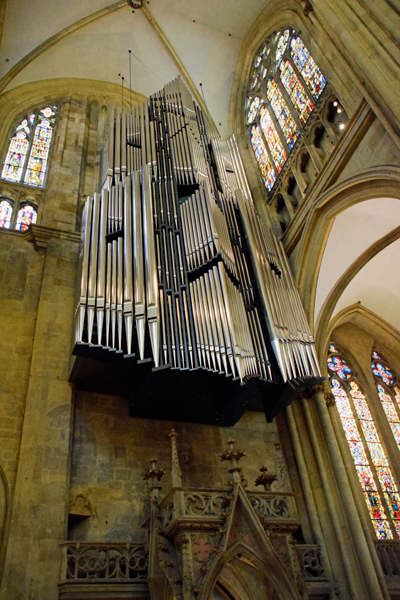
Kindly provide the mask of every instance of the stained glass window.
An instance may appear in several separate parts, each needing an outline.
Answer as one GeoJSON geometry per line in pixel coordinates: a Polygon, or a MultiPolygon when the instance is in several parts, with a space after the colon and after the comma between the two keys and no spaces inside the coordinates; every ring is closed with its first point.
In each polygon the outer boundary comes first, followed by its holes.
{"type": "Polygon", "coordinates": [[[377,388],[378,395],[382,405],[385,414],[399,450],[400,450],[400,389],[396,386],[397,378],[393,370],[374,349],[372,353],[372,360],[371,369],[377,388]]]}
{"type": "Polygon", "coordinates": [[[277,84],[274,80],[269,80],[267,83],[267,95],[280,126],[286,139],[289,149],[293,147],[297,139],[299,132],[294,119],[290,112],[281,92],[277,84]]]}
{"type": "Polygon", "coordinates": [[[326,85],[326,79],[296,31],[290,28],[285,28],[272,33],[259,49],[254,59],[246,102],[246,119],[252,144],[267,190],[271,190],[289,155],[300,135],[302,127],[306,123],[326,85]],[[260,125],[262,130],[261,136],[267,156],[261,160],[260,148],[262,144],[254,142],[253,125],[260,125]],[[271,155],[276,170],[272,176],[268,169],[260,167],[271,161],[271,155]],[[268,181],[264,178],[268,172],[268,181]]]}
{"type": "Polygon", "coordinates": [[[269,191],[275,182],[276,176],[275,172],[273,168],[266,149],[264,142],[262,138],[261,132],[259,127],[253,126],[251,132],[251,141],[256,157],[258,163],[266,186],[269,191]]]}
{"type": "Polygon", "coordinates": [[[283,33],[278,36],[275,56],[275,60],[278,61],[280,60],[286,48],[290,33],[289,30],[285,30],[283,33]]]}
{"type": "Polygon", "coordinates": [[[267,109],[263,105],[260,110],[260,124],[267,142],[278,173],[280,172],[287,158],[287,156],[279,137],[277,130],[267,109]]]}
{"type": "Polygon", "coordinates": [[[308,96],[304,88],[298,78],[291,64],[288,60],[285,60],[280,63],[281,80],[297,112],[302,123],[305,124],[314,107],[314,105],[308,96]]]}
{"type": "Polygon", "coordinates": [[[32,206],[27,204],[21,207],[18,212],[16,226],[16,230],[23,231],[27,229],[31,223],[36,223],[37,214],[37,210],[32,206]]]}
{"type": "Polygon", "coordinates": [[[298,36],[292,38],[290,43],[291,51],[291,55],[295,64],[302,76],[312,94],[315,99],[319,97],[326,84],[326,79],[303,43],[300,37],[298,36]]]}
{"type": "Polygon", "coordinates": [[[351,376],[351,371],[350,367],[346,363],[346,361],[341,358],[337,356],[333,356],[328,362],[328,368],[332,371],[336,373],[341,379],[349,379],[351,376]]]}
{"type": "MultiPolygon", "coordinates": [[[[330,343],[327,362],[330,378],[331,387],[342,424],[373,526],[378,539],[396,539],[400,537],[400,496],[387,455],[383,446],[366,397],[362,390],[353,370],[334,345],[330,343]]],[[[400,425],[400,419],[396,419],[397,413],[393,413],[394,404],[386,394],[382,384],[378,384],[378,391],[382,404],[387,403],[386,408],[394,426],[400,425]]],[[[380,359],[378,354],[374,359],[380,359]]]]}
{"type": "Polygon", "coordinates": [[[57,112],[57,107],[54,105],[49,105],[34,112],[30,113],[20,121],[16,128],[10,142],[4,164],[1,177],[6,180],[14,182],[23,182],[29,185],[40,187],[44,186],[51,142],[53,135],[54,125],[57,112]]]}
{"type": "Polygon", "coordinates": [[[253,122],[257,114],[259,105],[261,101],[259,97],[255,97],[251,102],[250,106],[249,106],[247,122],[249,123],[253,122]]]}
{"type": "Polygon", "coordinates": [[[11,202],[3,198],[0,198],[0,227],[8,229],[10,226],[11,217],[13,208],[13,206],[11,202]]]}

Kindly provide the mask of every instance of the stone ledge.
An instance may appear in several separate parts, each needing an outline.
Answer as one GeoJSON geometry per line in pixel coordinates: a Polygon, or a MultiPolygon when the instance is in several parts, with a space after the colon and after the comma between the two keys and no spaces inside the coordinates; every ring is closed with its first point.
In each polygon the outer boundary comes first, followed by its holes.
{"type": "Polygon", "coordinates": [[[86,583],[65,583],[59,584],[59,600],[137,600],[150,600],[150,591],[147,583],[137,583],[133,584],[129,583],[86,583]]]}

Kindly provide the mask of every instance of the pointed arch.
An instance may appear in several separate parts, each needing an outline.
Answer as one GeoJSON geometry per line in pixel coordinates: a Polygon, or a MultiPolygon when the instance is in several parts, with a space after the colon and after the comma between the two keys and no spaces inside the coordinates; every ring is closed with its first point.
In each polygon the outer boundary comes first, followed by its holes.
{"type": "Polygon", "coordinates": [[[367,200],[382,197],[400,199],[400,169],[396,167],[385,168],[375,167],[364,171],[332,187],[319,198],[310,211],[305,222],[301,222],[301,228],[298,232],[298,239],[292,239],[287,248],[289,255],[297,242],[299,242],[295,271],[297,275],[296,282],[309,322],[314,324],[314,310],[318,277],[324,252],[332,226],[336,217],[350,207],[367,200]]]}
{"type": "Polygon", "coordinates": [[[232,512],[229,517],[229,522],[224,549],[213,564],[204,582],[203,595],[205,600],[209,600],[213,589],[223,568],[228,564],[238,555],[250,561],[254,566],[272,586],[276,592],[280,600],[300,600],[300,595],[291,572],[286,567],[279,558],[252,507],[248,498],[240,486],[237,486],[232,504],[232,512]],[[252,547],[242,539],[235,541],[229,546],[230,533],[234,524],[242,518],[249,528],[249,538],[252,543],[252,547]]]}

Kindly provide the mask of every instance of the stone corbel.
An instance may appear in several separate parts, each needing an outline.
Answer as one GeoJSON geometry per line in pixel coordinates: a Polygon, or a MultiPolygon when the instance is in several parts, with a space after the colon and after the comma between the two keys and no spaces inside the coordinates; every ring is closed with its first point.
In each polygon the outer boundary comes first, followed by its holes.
{"type": "Polygon", "coordinates": [[[41,250],[46,249],[50,240],[53,239],[60,239],[68,241],[72,241],[76,243],[80,243],[81,234],[76,232],[70,232],[34,224],[32,224],[25,233],[26,240],[32,242],[36,249],[41,250]]]}

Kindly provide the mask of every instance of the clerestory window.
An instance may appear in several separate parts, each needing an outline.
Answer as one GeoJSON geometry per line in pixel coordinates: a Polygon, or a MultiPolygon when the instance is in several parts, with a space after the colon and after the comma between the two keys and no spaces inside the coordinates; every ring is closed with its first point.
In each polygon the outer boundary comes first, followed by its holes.
{"type": "Polygon", "coordinates": [[[49,155],[57,112],[57,105],[47,105],[25,115],[18,123],[11,136],[4,162],[1,177],[5,181],[16,183],[21,183],[31,186],[43,188],[44,186],[48,169],[49,155]]]}
{"type": "Polygon", "coordinates": [[[400,496],[389,454],[385,444],[386,433],[378,424],[383,411],[400,450],[400,390],[396,384],[396,377],[393,371],[374,349],[372,356],[372,372],[376,383],[377,397],[368,397],[364,392],[350,363],[344,358],[342,353],[334,344],[330,344],[327,362],[331,387],[344,431],[376,536],[380,540],[400,538],[400,496]]]}
{"type": "Polygon", "coordinates": [[[0,228],[22,231],[26,230],[30,224],[36,223],[37,217],[37,207],[33,203],[25,201],[24,202],[20,202],[16,208],[13,200],[5,197],[0,197],[0,228]]]}
{"type": "Polygon", "coordinates": [[[326,85],[326,79],[296,31],[290,27],[271,34],[259,49],[254,60],[246,101],[246,120],[251,142],[261,173],[265,185],[268,191],[272,189],[297,140],[314,109],[326,85]]]}

